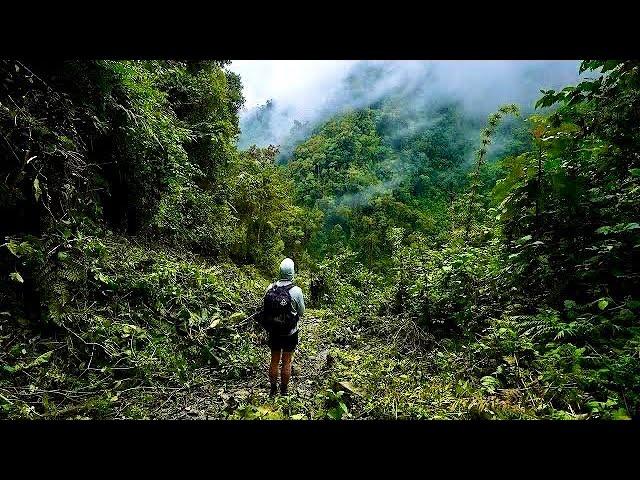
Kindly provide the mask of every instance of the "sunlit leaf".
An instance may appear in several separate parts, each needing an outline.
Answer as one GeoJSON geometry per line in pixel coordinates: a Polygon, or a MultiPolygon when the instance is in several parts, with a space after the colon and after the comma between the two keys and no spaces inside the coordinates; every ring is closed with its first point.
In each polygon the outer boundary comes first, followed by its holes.
{"type": "Polygon", "coordinates": [[[15,281],[20,283],[24,283],[23,277],[21,276],[19,272],[13,272],[11,273],[10,274],[10,278],[15,281]]]}

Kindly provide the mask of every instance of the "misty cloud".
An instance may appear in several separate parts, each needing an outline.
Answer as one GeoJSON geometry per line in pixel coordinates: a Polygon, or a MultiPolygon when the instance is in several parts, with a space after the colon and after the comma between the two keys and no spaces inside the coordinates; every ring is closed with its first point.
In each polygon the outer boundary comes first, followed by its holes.
{"type": "Polygon", "coordinates": [[[242,148],[255,143],[260,146],[275,144],[290,149],[303,136],[304,130],[298,129],[298,139],[290,133],[295,121],[306,122],[312,127],[339,113],[369,106],[384,99],[396,100],[405,118],[414,118],[410,124],[399,127],[414,132],[433,122],[428,113],[444,102],[458,102],[467,115],[483,118],[504,103],[518,103],[524,112],[531,111],[541,89],[558,88],[578,80],[578,61],[485,61],[471,60],[467,61],[252,61],[232,62],[231,69],[239,73],[245,86],[246,107],[241,116],[242,134],[239,143],[242,148]],[[262,123],[256,126],[256,116],[259,111],[258,104],[264,104],[268,99],[272,100],[269,115],[262,117],[262,123]]]}

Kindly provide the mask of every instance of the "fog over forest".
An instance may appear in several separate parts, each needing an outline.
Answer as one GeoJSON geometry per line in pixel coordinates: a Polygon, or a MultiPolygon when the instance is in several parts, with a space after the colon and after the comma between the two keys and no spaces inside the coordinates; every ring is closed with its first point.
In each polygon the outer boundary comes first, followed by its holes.
{"type": "Polygon", "coordinates": [[[471,117],[484,117],[504,103],[517,103],[523,111],[531,111],[542,89],[555,89],[578,80],[578,61],[569,60],[533,61],[510,60],[470,61],[234,61],[229,69],[241,75],[246,100],[245,107],[241,113],[241,133],[238,147],[245,148],[252,144],[260,146],[294,144],[305,136],[291,133],[296,121],[313,127],[337,114],[354,109],[365,108],[385,99],[391,99],[399,105],[407,116],[415,117],[407,127],[409,132],[415,132],[432,122],[433,107],[446,102],[458,102],[471,117]]]}

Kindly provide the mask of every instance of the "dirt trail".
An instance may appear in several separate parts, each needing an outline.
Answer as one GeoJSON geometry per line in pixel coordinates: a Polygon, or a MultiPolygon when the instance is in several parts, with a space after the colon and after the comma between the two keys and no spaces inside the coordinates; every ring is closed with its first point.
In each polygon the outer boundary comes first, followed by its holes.
{"type": "Polygon", "coordinates": [[[321,387],[324,377],[322,373],[327,361],[328,347],[325,343],[320,326],[323,320],[321,312],[309,308],[305,313],[300,330],[300,341],[293,359],[293,373],[287,397],[268,398],[269,383],[267,372],[270,354],[267,344],[261,346],[264,350],[263,370],[252,378],[237,380],[227,380],[215,378],[201,385],[182,389],[171,396],[152,418],[183,419],[217,419],[224,418],[244,407],[252,411],[258,417],[274,418],[274,413],[283,401],[294,401],[304,404],[312,402],[321,387]]]}

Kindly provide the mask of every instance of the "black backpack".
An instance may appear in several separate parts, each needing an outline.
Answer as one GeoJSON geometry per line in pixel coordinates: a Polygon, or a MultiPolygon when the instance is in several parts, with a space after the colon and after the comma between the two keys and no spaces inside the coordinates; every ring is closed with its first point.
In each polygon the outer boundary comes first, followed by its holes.
{"type": "Polygon", "coordinates": [[[272,333],[278,335],[287,335],[295,326],[298,320],[297,315],[293,315],[291,304],[292,301],[289,290],[295,285],[291,284],[283,286],[278,286],[274,284],[265,295],[264,301],[263,318],[263,326],[272,333]]]}

